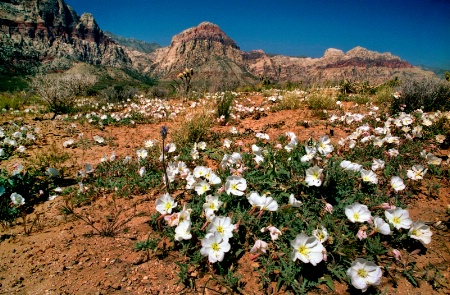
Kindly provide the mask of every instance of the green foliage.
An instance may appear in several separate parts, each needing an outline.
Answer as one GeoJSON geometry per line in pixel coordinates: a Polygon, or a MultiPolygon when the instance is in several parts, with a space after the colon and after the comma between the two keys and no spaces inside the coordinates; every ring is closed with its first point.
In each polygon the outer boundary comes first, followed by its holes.
{"type": "Polygon", "coordinates": [[[212,125],[212,115],[205,110],[202,110],[197,113],[192,115],[192,117],[187,121],[178,129],[173,132],[172,136],[175,143],[179,146],[183,146],[190,145],[194,143],[202,141],[206,141],[210,134],[209,130],[212,125]]]}
{"type": "Polygon", "coordinates": [[[100,92],[101,97],[104,98],[107,102],[114,103],[123,102],[129,100],[134,99],[138,92],[139,91],[135,88],[129,86],[115,85],[116,86],[112,86],[105,89],[100,92]]]}
{"type": "Polygon", "coordinates": [[[306,100],[306,103],[309,108],[313,110],[331,110],[336,108],[336,101],[330,96],[325,94],[315,93],[309,95],[306,100]]]}

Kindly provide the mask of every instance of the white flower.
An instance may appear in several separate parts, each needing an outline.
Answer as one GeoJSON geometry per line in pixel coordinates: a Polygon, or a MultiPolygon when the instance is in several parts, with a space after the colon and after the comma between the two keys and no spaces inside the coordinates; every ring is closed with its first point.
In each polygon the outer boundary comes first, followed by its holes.
{"type": "Polygon", "coordinates": [[[25,199],[19,194],[14,192],[14,193],[11,194],[10,197],[11,200],[15,206],[20,206],[25,204],[25,199]]]}
{"type": "Polygon", "coordinates": [[[192,234],[190,233],[191,229],[191,221],[186,219],[181,222],[178,225],[175,229],[175,240],[179,241],[182,240],[187,240],[192,238],[192,234]]]}
{"type": "Polygon", "coordinates": [[[208,233],[205,237],[201,242],[202,246],[200,253],[204,256],[208,256],[209,262],[214,263],[218,261],[222,261],[224,257],[224,253],[228,252],[231,248],[230,243],[229,245],[228,239],[224,239],[218,232],[213,233],[208,233]]]}
{"type": "Polygon", "coordinates": [[[170,143],[165,146],[167,147],[165,147],[168,153],[172,153],[172,152],[176,151],[176,144],[174,143],[170,143]]]}
{"type": "Polygon", "coordinates": [[[324,257],[324,253],[325,249],[318,239],[315,237],[309,237],[303,233],[297,235],[295,239],[291,243],[292,248],[293,246],[293,251],[291,256],[293,261],[299,259],[305,263],[310,263],[315,266],[322,261],[324,257]]]}
{"type": "Polygon", "coordinates": [[[147,157],[148,153],[146,149],[140,149],[136,151],[136,153],[139,159],[145,159],[147,157]]]}
{"type": "Polygon", "coordinates": [[[436,141],[441,144],[444,143],[444,142],[446,138],[446,136],[444,135],[439,134],[435,136],[436,141]]]}
{"type": "Polygon", "coordinates": [[[203,209],[204,209],[206,215],[208,215],[208,212],[214,212],[218,210],[223,203],[223,202],[220,201],[218,196],[207,195],[206,197],[206,201],[203,205],[203,209]]]}
{"type": "Polygon", "coordinates": [[[214,233],[216,232],[220,234],[223,238],[224,239],[228,240],[228,239],[233,237],[233,234],[234,226],[231,222],[231,218],[227,217],[219,216],[217,216],[212,219],[211,225],[210,223],[207,228],[208,233],[214,233]]]}
{"type": "Polygon", "coordinates": [[[197,149],[204,150],[205,150],[207,145],[206,142],[202,141],[203,142],[199,142],[197,146],[199,148],[197,149]]]}
{"type": "Polygon", "coordinates": [[[423,179],[424,176],[428,169],[426,169],[421,165],[414,165],[411,170],[407,170],[407,177],[413,180],[418,180],[423,179]]]}
{"type": "Polygon", "coordinates": [[[321,229],[317,229],[312,231],[312,235],[318,239],[321,244],[322,242],[322,244],[326,241],[327,241],[329,236],[327,231],[325,227],[321,226],[321,229]]]}
{"type": "Polygon", "coordinates": [[[429,154],[426,154],[426,159],[428,164],[433,164],[431,165],[439,166],[441,164],[442,160],[442,159],[436,156],[431,153],[427,153],[429,154]]]}
{"type": "Polygon", "coordinates": [[[193,173],[193,174],[195,178],[206,177],[210,172],[208,167],[202,166],[198,166],[194,168],[193,173]]]}
{"type": "Polygon", "coordinates": [[[269,197],[265,194],[264,193],[261,197],[260,203],[259,206],[261,211],[277,211],[278,207],[278,203],[271,197],[269,197]]]}
{"type": "Polygon", "coordinates": [[[393,176],[391,179],[390,183],[392,188],[397,192],[402,190],[405,189],[405,186],[402,179],[401,178],[397,176],[393,176]]]}
{"type": "Polygon", "coordinates": [[[242,196],[247,187],[247,183],[245,179],[241,177],[237,176],[229,176],[226,181],[225,186],[225,190],[228,195],[233,194],[233,195],[242,196]]]}
{"type": "Polygon", "coordinates": [[[265,232],[267,229],[269,232],[272,240],[277,240],[279,235],[282,235],[282,233],[279,229],[275,227],[270,225],[270,226],[265,227],[261,229],[261,232],[265,232]]]}
{"type": "Polygon", "coordinates": [[[151,148],[155,145],[155,141],[153,140],[148,140],[144,141],[144,147],[147,148],[151,148]]]}
{"type": "Polygon", "coordinates": [[[311,167],[306,170],[306,175],[305,180],[308,186],[315,186],[319,187],[321,185],[322,181],[322,179],[321,178],[323,169],[322,169],[317,166],[313,166],[315,167],[311,167]]]}
{"type": "Polygon", "coordinates": [[[156,210],[161,214],[169,214],[173,211],[171,210],[177,206],[177,202],[174,202],[174,200],[168,193],[164,193],[160,198],[156,200],[156,210]]]}
{"type": "Polygon", "coordinates": [[[224,144],[223,144],[225,148],[230,148],[232,143],[232,141],[226,138],[225,140],[224,138],[224,144]]]}
{"type": "Polygon", "coordinates": [[[233,134],[238,134],[238,132],[237,128],[233,126],[233,127],[230,128],[230,133],[233,134]]]}
{"type": "Polygon", "coordinates": [[[261,240],[257,240],[254,245],[250,251],[250,253],[255,254],[261,254],[266,253],[266,252],[268,245],[267,243],[261,240]]]}
{"type": "Polygon", "coordinates": [[[289,199],[289,205],[293,207],[300,207],[302,204],[302,202],[296,199],[294,195],[295,194],[290,194],[289,199]]]}
{"type": "Polygon", "coordinates": [[[379,169],[383,169],[385,165],[385,162],[383,160],[379,159],[373,159],[373,161],[371,169],[374,171],[378,170],[379,169]]]}
{"type": "Polygon", "coordinates": [[[373,220],[373,225],[375,233],[376,232],[378,232],[384,235],[389,235],[391,232],[390,228],[388,223],[387,223],[381,218],[377,216],[375,216],[373,220]]]}
{"type": "Polygon", "coordinates": [[[346,206],[345,209],[345,213],[349,220],[354,223],[357,222],[365,222],[369,220],[370,220],[371,214],[367,206],[358,203],[354,203],[354,204],[346,206]]]}
{"type": "Polygon", "coordinates": [[[375,184],[379,183],[378,182],[378,179],[376,174],[371,170],[369,170],[361,169],[360,173],[361,173],[362,180],[365,182],[369,182],[375,184]]]}
{"type": "Polygon", "coordinates": [[[354,163],[350,161],[346,160],[345,160],[340,163],[340,167],[347,171],[353,171],[357,172],[361,170],[362,168],[362,166],[360,164],[354,163]]]}
{"type": "Polygon", "coordinates": [[[305,155],[301,157],[301,162],[308,162],[313,159],[317,151],[315,147],[307,146],[305,146],[305,150],[306,154],[305,155]]]}
{"type": "Polygon", "coordinates": [[[325,156],[332,152],[334,149],[328,136],[326,135],[322,135],[319,140],[317,145],[317,149],[319,153],[325,156]]]}
{"type": "Polygon", "coordinates": [[[357,258],[352,264],[350,268],[345,272],[350,279],[352,284],[356,289],[360,289],[364,293],[368,288],[369,286],[374,285],[379,285],[381,282],[382,273],[381,268],[374,263],[361,258],[357,258]]]}
{"type": "Polygon", "coordinates": [[[141,177],[144,175],[146,170],[145,167],[141,167],[138,172],[141,177]]]}
{"type": "Polygon", "coordinates": [[[398,156],[399,155],[399,151],[397,149],[393,148],[389,149],[388,152],[389,156],[394,157],[398,156]]]}
{"type": "Polygon", "coordinates": [[[26,149],[25,146],[22,145],[18,147],[17,150],[18,152],[23,153],[24,153],[26,149]]]}
{"type": "Polygon", "coordinates": [[[202,180],[198,182],[197,182],[195,186],[195,190],[199,196],[205,193],[210,190],[210,186],[208,182],[206,180],[202,180]]]}
{"type": "Polygon", "coordinates": [[[74,144],[74,140],[73,139],[69,139],[64,142],[63,143],[63,147],[66,148],[67,148],[74,144]]]}
{"type": "Polygon", "coordinates": [[[422,221],[415,221],[417,222],[413,222],[409,231],[408,234],[411,238],[416,239],[423,243],[424,244],[428,244],[432,241],[431,240],[432,233],[429,226],[425,225],[422,221]]]}
{"type": "Polygon", "coordinates": [[[221,184],[221,180],[219,176],[210,170],[209,169],[209,173],[206,176],[207,179],[210,184],[214,186],[219,186],[217,185],[221,184]]]}
{"type": "Polygon", "coordinates": [[[258,132],[260,133],[256,133],[255,136],[260,139],[269,140],[270,138],[268,134],[262,133],[258,132]]]}
{"type": "Polygon", "coordinates": [[[94,136],[93,137],[93,138],[97,143],[101,144],[105,143],[103,142],[105,141],[103,137],[96,135],[94,136]]]}
{"type": "Polygon", "coordinates": [[[385,215],[388,221],[397,229],[402,229],[400,228],[408,229],[411,227],[412,221],[409,217],[409,213],[408,211],[401,208],[397,208],[395,209],[387,210],[385,211],[385,215]]]}

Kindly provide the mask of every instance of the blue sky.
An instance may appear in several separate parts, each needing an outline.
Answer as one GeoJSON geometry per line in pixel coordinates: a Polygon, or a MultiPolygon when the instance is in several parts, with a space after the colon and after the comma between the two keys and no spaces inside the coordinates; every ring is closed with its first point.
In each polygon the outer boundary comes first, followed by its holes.
{"type": "Polygon", "coordinates": [[[357,46],[380,52],[389,52],[415,65],[419,64],[450,69],[450,0],[407,1],[391,0],[367,0],[317,1],[257,0],[206,1],[166,0],[157,1],[149,0],[65,0],[80,15],[84,12],[91,12],[101,28],[119,35],[157,43],[163,46],[168,46],[173,36],[188,28],[196,26],[203,21],[208,21],[216,24],[245,51],[261,49],[266,52],[294,56],[321,57],[327,48],[337,48],[345,52],[357,46]]]}

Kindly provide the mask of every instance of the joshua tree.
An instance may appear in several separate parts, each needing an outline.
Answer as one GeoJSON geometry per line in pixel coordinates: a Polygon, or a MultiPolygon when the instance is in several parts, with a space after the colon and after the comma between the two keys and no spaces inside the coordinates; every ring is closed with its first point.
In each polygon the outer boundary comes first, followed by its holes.
{"type": "Polygon", "coordinates": [[[177,76],[177,78],[181,79],[184,90],[184,94],[187,96],[191,87],[191,81],[192,77],[194,74],[193,68],[188,69],[187,67],[183,72],[180,72],[177,76]]]}

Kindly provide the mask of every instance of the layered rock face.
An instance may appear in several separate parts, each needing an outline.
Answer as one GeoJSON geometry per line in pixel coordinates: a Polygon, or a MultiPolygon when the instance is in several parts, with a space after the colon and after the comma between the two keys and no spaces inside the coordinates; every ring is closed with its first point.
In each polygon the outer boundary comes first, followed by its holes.
{"type": "Polygon", "coordinates": [[[0,5],[0,39],[2,43],[2,52],[0,58],[13,69],[20,71],[20,65],[23,60],[31,61],[33,65],[43,64],[49,68],[63,67],[72,60],[77,60],[97,65],[120,66],[131,65],[131,61],[122,48],[116,45],[99,27],[91,14],[86,13],[79,17],[75,11],[62,0],[1,0],[0,5]]]}

